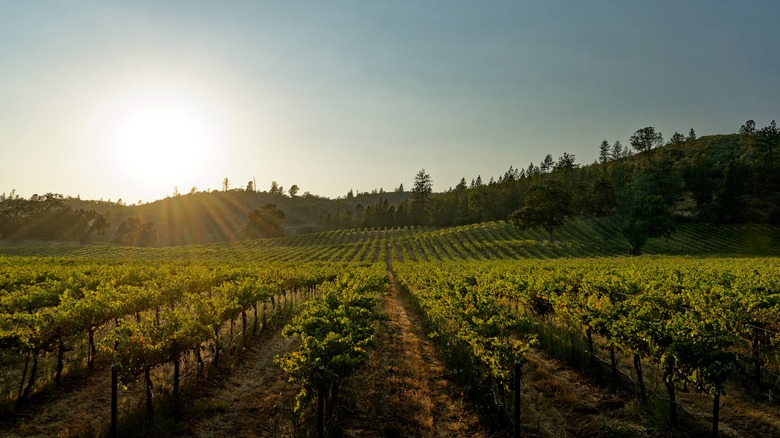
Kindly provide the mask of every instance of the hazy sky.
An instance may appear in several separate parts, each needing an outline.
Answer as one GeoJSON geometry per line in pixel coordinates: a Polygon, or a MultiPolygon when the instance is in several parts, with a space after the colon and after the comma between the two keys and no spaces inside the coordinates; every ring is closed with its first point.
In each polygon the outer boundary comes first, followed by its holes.
{"type": "Polygon", "coordinates": [[[424,167],[433,178],[435,192],[455,186],[461,178],[499,176],[512,166],[524,168],[548,154],[574,153],[579,163],[593,163],[601,140],[628,142],[631,133],[644,126],[656,126],[667,140],[674,131],[696,130],[699,135],[733,133],[749,118],[761,128],[780,115],[780,2],[774,1],[443,1],[133,1],[6,1],[0,7],[0,193],[14,189],[23,196],[53,192],[90,199],[149,201],[180,191],[217,189],[226,176],[236,188],[253,179],[266,191],[272,181],[333,198],[354,190],[410,188],[416,171],[424,167]]]}

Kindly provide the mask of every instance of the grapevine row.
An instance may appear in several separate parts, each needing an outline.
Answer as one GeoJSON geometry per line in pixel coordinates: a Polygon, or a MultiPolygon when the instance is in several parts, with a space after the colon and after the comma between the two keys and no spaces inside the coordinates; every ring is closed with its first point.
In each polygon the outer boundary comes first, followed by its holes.
{"type": "MultiPolygon", "coordinates": [[[[56,357],[56,383],[61,379],[65,353],[86,338],[87,366],[93,367],[98,346],[110,353],[128,381],[157,364],[173,361],[184,351],[192,350],[197,353],[200,345],[213,340],[218,356],[220,348],[219,328],[226,321],[233,321],[240,317],[246,330],[246,312],[254,310],[257,322],[258,306],[286,296],[287,291],[308,288],[335,277],[340,265],[309,264],[296,266],[205,264],[182,262],[171,262],[155,265],[141,262],[109,263],[20,258],[13,260],[5,257],[3,286],[0,295],[0,356],[15,369],[21,368],[21,383],[17,397],[26,399],[34,388],[41,355],[56,357]],[[99,343],[95,338],[96,332],[108,332],[99,343]],[[29,267],[40,274],[31,277],[29,267]]],[[[10,381],[2,383],[8,392],[10,381]]]]}
{"type": "Polygon", "coordinates": [[[598,339],[610,352],[610,362],[616,372],[615,352],[621,352],[633,361],[641,397],[645,397],[642,364],[649,362],[660,370],[670,402],[670,418],[673,425],[677,420],[676,390],[690,386],[713,396],[713,423],[716,429],[720,397],[727,380],[736,374],[746,375],[760,385],[766,366],[777,366],[777,355],[780,344],[780,324],[776,317],[780,309],[780,262],[776,259],[712,259],[700,260],[671,257],[666,258],[531,261],[455,262],[431,264],[400,264],[396,266],[399,278],[418,299],[435,326],[461,337],[471,346],[475,357],[490,350],[467,338],[474,332],[485,342],[501,339],[509,331],[469,328],[476,325],[513,327],[505,313],[563,327],[584,335],[588,342],[591,354],[595,354],[594,344],[598,339]]]}
{"type": "Polygon", "coordinates": [[[386,282],[386,274],[379,264],[363,267],[353,267],[333,280],[321,286],[319,295],[305,304],[303,309],[281,332],[286,338],[297,337],[301,342],[298,350],[274,358],[290,377],[290,382],[298,385],[300,390],[296,397],[296,412],[306,407],[310,401],[316,397],[322,402],[327,401],[329,407],[333,405],[343,381],[364,364],[368,358],[368,349],[375,343],[376,321],[380,318],[377,308],[380,292],[384,290],[386,282]]]}

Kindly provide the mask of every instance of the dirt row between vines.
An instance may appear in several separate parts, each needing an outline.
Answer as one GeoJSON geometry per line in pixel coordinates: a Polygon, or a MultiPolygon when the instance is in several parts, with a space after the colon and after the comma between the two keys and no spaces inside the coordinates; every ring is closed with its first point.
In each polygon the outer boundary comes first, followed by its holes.
{"type": "MultiPolygon", "coordinates": [[[[419,317],[393,286],[383,298],[380,311],[388,319],[379,323],[376,346],[364,368],[346,381],[328,428],[331,436],[381,437],[394,436],[427,436],[467,437],[489,436],[480,430],[478,415],[466,403],[462,395],[446,379],[446,371],[433,344],[425,337],[419,317]]],[[[314,423],[311,415],[302,420],[293,411],[297,389],[287,383],[285,375],[273,361],[273,356],[296,348],[297,342],[283,338],[276,332],[267,340],[249,349],[236,367],[194,400],[187,411],[191,417],[189,424],[179,426],[180,435],[197,436],[315,436],[314,423]]]]}
{"type": "MultiPolygon", "coordinates": [[[[347,381],[329,428],[333,436],[379,437],[396,436],[435,437],[473,437],[502,435],[498,432],[488,433],[475,410],[458,388],[449,381],[440,353],[424,331],[423,319],[406,294],[400,291],[392,274],[390,287],[383,297],[380,310],[387,319],[378,323],[377,343],[366,366],[347,381]]],[[[302,420],[293,411],[297,389],[288,383],[285,375],[274,361],[274,356],[297,348],[297,341],[285,339],[280,334],[281,324],[261,331],[246,350],[233,357],[226,357],[219,369],[210,371],[207,380],[185,390],[180,418],[162,425],[166,428],[149,434],[156,436],[314,436],[312,416],[302,420]]],[[[62,388],[47,391],[34,397],[30,406],[22,410],[15,421],[4,423],[0,437],[31,436],[99,436],[107,431],[110,414],[110,372],[105,362],[91,372],[67,378],[62,388]]],[[[563,367],[547,360],[537,353],[532,353],[527,367],[528,381],[537,382],[524,387],[523,401],[526,436],[585,436],[583,426],[597,421],[583,422],[583,418],[596,412],[599,399],[608,400],[611,396],[596,388],[586,387],[576,393],[570,390],[578,385],[565,373],[548,374],[563,367]]],[[[120,391],[121,416],[142,408],[141,384],[137,384],[128,391],[120,391]]],[[[133,435],[140,430],[128,430],[125,424],[125,433],[133,435]]]]}
{"type": "MultiPolygon", "coordinates": [[[[441,353],[424,330],[424,318],[407,293],[400,289],[391,270],[390,285],[379,307],[386,320],[379,321],[376,345],[363,369],[346,381],[329,428],[330,436],[363,437],[475,437],[504,436],[511,431],[497,429],[481,420],[476,408],[450,380],[441,353]]],[[[551,358],[542,349],[532,348],[527,355],[522,384],[522,423],[525,437],[665,436],[669,435],[706,436],[710,397],[681,392],[685,408],[702,422],[692,429],[684,426],[677,430],[653,429],[664,421],[647,417],[654,415],[641,405],[630,387],[613,392],[562,362],[551,358]]],[[[192,400],[189,422],[177,432],[182,436],[315,436],[313,417],[309,416],[302,421],[293,411],[297,389],[288,383],[284,374],[273,360],[276,355],[297,348],[297,341],[281,338],[279,327],[264,333],[231,369],[226,371],[192,400]]],[[[750,402],[749,398],[733,388],[723,400],[721,430],[728,436],[776,436],[778,423],[775,410],[761,403],[750,402]]],[[[661,407],[659,415],[664,416],[667,410],[661,407]]]]}
{"type": "Polygon", "coordinates": [[[398,436],[403,437],[476,437],[488,435],[480,429],[479,418],[460,391],[447,380],[445,367],[435,347],[424,332],[421,318],[398,288],[391,272],[390,286],[380,305],[380,312],[387,318],[379,323],[376,346],[366,366],[348,381],[343,394],[334,433],[341,436],[378,437],[398,436]]]}
{"type": "MultiPolygon", "coordinates": [[[[479,416],[476,409],[450,380],[441,353],[425,332],[424,319],[406,292],[401,290],[390,271],[390,285],[380,304],[380,312],[386,318],[378,323],[377,343],[365,368],[346,381],[329,428],[332,436],[363,437],[482,437],[506,435],[509,431],[496,429],[479,416]]],[[[180,418],[155,436],[231,436],[254,437],[277,436],[315,436],[313,417],[302,420],[293,411],[297,389],[288,383],[285,375],[273,360],[276,355],[296,349],[298,341],[283,339],[280,324],[261,331],[248,348],[233,357],[227,357],[219,369],[209,372],[209,379],[186,390],[180,418]]],[[[559,361],[551,359],[541,350],[533,349],[528,353],[522,384],[522,425],[526,437],[657,436],[665,431],[649,430],[642,423],[643,412],[630,389],[614,393],[584,377],[577,371],[559,361]]],[[[96,436],[108,429],[110,374],[107,366],[102,365],[92,372],[66,379],[63,387],[34,397],[32,405],[21,412],[15,421],[0,423],[0,437],[31,436],[96,436]]],[[[734,398],[724,397],[722,430],[733,436],[762,436],[770,436],[777,431],[777,417],[760,406],[744,405],[736,390],[728,394],[740,399],[735,410],[734,398]]],[[[684,404],[700,418],[707,418],[708,398],[686,394],[684,404]]],[[[140,399],[131,392],[124,395],[124,412],[141,407],[140,399]]]]}
{"type": "MultiPolygon", "coordinates": [[[[99,363],[96,368],[90,372],[83,372],[77,376],[66,376],[60,388],[49,388],[42,393],[34,394],[26,404],[18,409],[14,415],[4,418],[0,426],[0,437],[36,436],[53,437],[99,436],[107,427],[110,417],[111,383],[111,368],[105,363],[99,363]]],[[[126,412],[128,399],[124,396],[119,403],[120,409],[126,412]]]]}
{"type": "Polygon", "coordinates": [[[274,360],[275,356],[292,350],[297,347],[297,339],[286,339],[280,335],[281,325],[262,334],[262,339],[252,344],[229,369],[224,369],[215,380],[197,392],[188,400],[184,410],[185,422],[178,425],[177,435],[184,436],[210,437],[219,436],[263,437],[272,436],[299,436],[304,433],[298,428],[293,411],[295,400],[296,389],[288,383],[286,377],[274,360]]]}

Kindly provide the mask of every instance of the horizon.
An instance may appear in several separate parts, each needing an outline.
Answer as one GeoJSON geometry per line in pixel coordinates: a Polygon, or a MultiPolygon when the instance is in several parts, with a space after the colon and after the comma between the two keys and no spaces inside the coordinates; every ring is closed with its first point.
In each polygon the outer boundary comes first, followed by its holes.
{"type": "MultiPolygon", "coordinates": [[[[40,196],[51,193],[58,195],[62,195],[64,199],[69,199],[90,202],[103,202],[113,204],[120,203],[126,206],[134,206],[151,204],[180,196],[205,193],[222,193],[227,192],[221,187],[198,188],[195,192],[183,191],[177,187],[173,189],[179,189],[179,193],[167,193],[159,198],[145,200],[141,199],[134,201],[124,199],[120,197],[98,198],[86,198],[78,194],[63,193],[49,190],[24,196],[14,189],[7,192],[0,192],[4,196],[14,196],[22,198],[29,198],[33,196],[40,196]]],[[[355,197],[364,196],[377,196],[389,193],[397,193],[397,187],[386,189],[382,187],[378,188],[364,189],[349,188],[345,193],[329,196],[309,191],[298,191],[296,196],[291,196],[288,192],[289,187],[279,186],[285,190],[279,195],[288,198],[300,198],[308,196],[334,201],[338,200],[349,199],[350,193],[355,197]]],[[[474,176],[473,178],[463,177],[468,185],[474,183],[477,177],[481,178],[482,184],[486,185],[491,181],[497,181],[509,168],[495,174],[474,176]]],[[[454,189],[457,183],[445,187],[440,185],[438,189],[434,187],[432,194],[444,194],[454,189]]],[[[234,185],[232,181],[227,191],[248,191],[246,185],[234,185]]],[[[707,134],[701,135],[697,134],[697,140],[702,138],[735,135],[739,133],[717,134],[707,134]]],[[[257,187],[250,191],[260,194],[271,194],[270,188],[257,187]]],[[[407,184],[403,183],[403,193],[411,193],[414,183],[413,179],[407,184]]],[[[577,167],[584,167],[603,164],[595,160],[587,163],[576,162],[577,167]]],[[[634,155],[642,153],[632,149],[630,152],[634,155]]],[[[514,166],[514,170],[526,170],[514,166]]],[[[632,148],[628,144],[627,150],[632,148]]],[[[541,163],[531,163],[537,165],[541,163]]]]}
{"type": "Polygon", "coordinates": [[[749,118],[761,127],[776,119],[780,90],[775,83],[780,60],[768,55],[780,37],[772,18],[780,5],[771,2],[742,5],[723,1],[629,5],[611,0],[586,5],[493,3],[490,8],[469,3],[404,2],[388,5],[343,1],[326,5],[310,2],[292,4],[184,2],[85,5],[54,1],[8,6],[0,14],[4,68],[0,70],[0,143],[4,144],[0,193],[14,190],[22,197],[51,192],[88,200],[107,199],[150,203],[178,192],[218,190],[226,177],[236,189],[256,180],[258,191],[267,191],[272,181],[331,199],[354,193],[411,188],[415,173],[423,167],[432,176],[434,192],[444,192],[463,178],[490,177],[568,152],[583,166],[595,161],[602,140],[627,142],[636,129],[652,125],[667,138],[694,129],[699,136],[733,133],[749,118]]]}

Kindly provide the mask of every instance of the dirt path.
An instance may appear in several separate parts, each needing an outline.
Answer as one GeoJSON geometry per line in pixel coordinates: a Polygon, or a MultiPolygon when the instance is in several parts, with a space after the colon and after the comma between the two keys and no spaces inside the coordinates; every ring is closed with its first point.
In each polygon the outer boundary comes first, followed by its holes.
{"type": "Polygon", "coordinates": [[[366,367],[348,382],[341,400],[339,427],[336,433],[345,436],[376,437],[473,437],[488,436],[480,429],[478,416],[464,400],[463,396],[446,378],[446,370],[433,343],[426,336],[421,318],[405,295],[400,292],[393,274],[390,270],[390,288],[382,302],[380,311],[388,319],[379,323],[376,347],[366,367]]]}
{"type": "Polygon", "coordinates": [[[190,401],[185,409],[188,419],[187,424],[180,425],[181,435],[203,437],[226,436],[256,437],[277,436],[297,436],[293,411],[297,389],[287,383],[285,374],[273,360],[274,356],[295,349],[296,339],[284,339],[280,333],[280,326],[272,328],[263,332],[241,356],[240,360],[218,377],[190,401]]]}
{"type": "MultiPolygon", "coordinates": [[[[720,398],[719,430],[731,437],[780,437],[780,413],[775,404],[757,401],[747,393],[745,389],[732,384],[727,386],[725,395],[720,398]]],[[[712,398],[707,394],[691,392],[681,392],[677,395],[685,410],[708,423],[712,421],[712,398]]]]}

